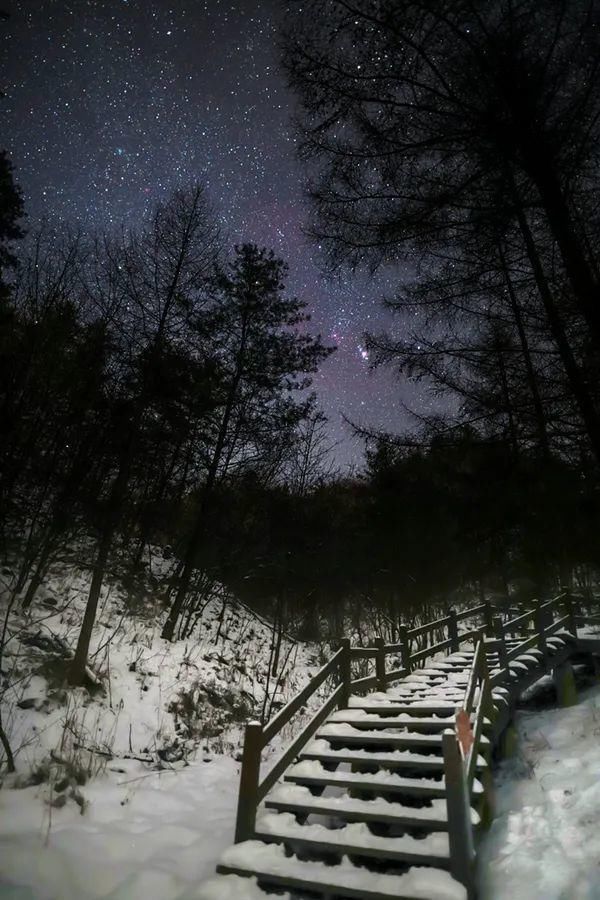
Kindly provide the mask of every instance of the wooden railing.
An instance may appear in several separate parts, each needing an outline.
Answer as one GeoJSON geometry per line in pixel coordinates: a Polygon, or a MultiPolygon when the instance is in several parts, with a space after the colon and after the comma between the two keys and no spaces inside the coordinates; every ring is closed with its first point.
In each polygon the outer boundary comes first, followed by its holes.
{"type": "Polygon", "coordinates": [[[454,727],[444,731],[442,738],[451,868],[452,876],[466,886],[469,894],[473,891],[475,852],[474,836],[471,807],[471,799],[485,720],[492,722],[495,713],[486,655],[486,640],[482,636],[477,644],[462,703],[455,711],[454,727]]]}
{"type": "Polygon", "coordinates": [[[534,648],[540,651],[544,668],[548,661],[547,639],[562,629],[577,637],[577,622],[572,597],[565,592],[545,603],[536,603],[534,607],[505,621],[499,616],[493,618],[491,625],[492,638],[486,639],[483,634],[477,644],[462,703],[456,710],[453,727],[446,730],[442,736],[451,864],[451,874],[467,887],[468,895],[474,894],[474,871],[475,853],[471,802],[484,725],[488,721],[493,725],[496,715],[492,694],[492,688],[510,677],[509,663],[525,652],[534,648]],[[497,654],[498,671],[490,676],[487,655],[497,654]],[[508,646],[507,635],[518,635],[517,643],[508,646]]]}
{"type": "Polygon", "coordinates": [[[537,602],[531,609],[503,622],[501,617],[494,617],[493,622],[494,643],[489,648],[498,654],[499,669],[491,678],[492,687],[504,681],[508,675],[510,662],[529,650],[538,649],[541,653],[545,664],[548,656],[547,645],[547,638],[559,631],[564,630],[577,637],[577,618],[575,614],[573,599],[569,592],[565,591],[556,597],[544,603],[537,602]],[[518,640],[509,647],[506,639],[512,636],[518,640]]]}
{"type": "Polygon", "coordinates": [[[236,843],[253,837],[257,807],[264,797],[333,709],[348,707],[351,695],[375,689],[385,691],[391,682],[401,679],[429,657],[444,650],[457,651],[463,643],[479,636],[480,628],[459,633],[458,623],[467,619],[482,616],[486,622],[492,623],[492,609],[489,604],[483,604],[458,614],[451,610],[443,617],[411,629],[401,627],[398,644],[386,644],[382,638],[376,639],[372,647],[352,647],[349,639],[344,639],[339,649],[298,694],[293,698],[266,724],[255,721],[246,724],[243,750],[235,834],[236,843]],[[333,684],[331,693],[266,775],[261,779],[261,756],[267,746],[328,680],[333,684]],[[417,638],[446,630],[447,637],[423,649],[413,651],[417,638]],[[352,669],[354,661],[374,661],[374,673],[353,679],[352,669]]]}
{"type": "Polygon", "coordinates": [[[494,607],[486,603],[459,613],[451,610],[443,617],[413,628],[399,628],[399,642],[387,645],[381,637],[370,647],[352,647],[349,639],[344,639],[339,649],[298,694],[293,698],[265,725],[255,721],[246,724],[236,822],[235,841],[239,842],[253,837],[258,805],[333,709],[348,707],[351,695],[373,690],[385,691],[390,683],[408,675],[428,658],[446,650],[456,653],[466,641],[473,641],[476,651],[462,707],[458,708],[456,727],[443,735],[445,765],[450,773],[449,815],[456,819],[456,857],[464,868],[470,853],[468,836],[471,828],[469,803],[485,717],[493,718],[492,688],[508,676],[510,661],[527,650],[537,647],[547,659],[546,638],[563,628],[576,635],[576,620],[572,600],[566,592],[557,597],[505,621],[494,615],[494,607]],[[331,693],[265,776],[261,778],[261,756],[266,747],[328,680],[332,683],[331,693]],[[457,729],[466,716],[472,719],[472,744],[468,754],[462,747],[457,729]],[[353,678],[353,662],[374,661],[374,673],[353,678]],[[499,669],[492,676],[488,674],[486,652],[498,653],[499,669]],[[419,639],[429,635],[439,636],[440,631],[445,637],[421,649],[413,649],[419,639]],[[458,623],[478,617],[484,624],[461,633],[458,623]],[[507,639],[511,634],[523,637],[515,646],[508,646],[507,639]],[[561,610],[565,613],[554,622],[554,614],[561,610]]]}

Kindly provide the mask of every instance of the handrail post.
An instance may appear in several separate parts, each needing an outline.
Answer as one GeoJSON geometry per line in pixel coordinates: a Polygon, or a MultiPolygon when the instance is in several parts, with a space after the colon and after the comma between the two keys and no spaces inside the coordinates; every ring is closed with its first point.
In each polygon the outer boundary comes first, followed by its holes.
{"type": "Polygon", "coordinates": [[[385,643],[383,637],[377,637],[374,642],[377,652],[375,659],[377,686],[377,690],[380,691],[385,692],[387,686],[386,677],[385,643]]]}
{"type": "Polygon", "coordinates": [[[455,610],[451,609],[447,613],[448,621],[448,636],[451,643],[450,649],[453,653],[460,650],[460,644],[458,632],[457,614],[455,610]]]}
{"type": "Polygon", "coordinates": [[[509,663],[505,637],[504,626],[501,617],[495,617],[493,621],[494,633],[496,639],[498,643],[498,656],[500,668],[508,674],[509,667],[509,663]]]}
{"type": "Polygon", "coordinates": [[[406,626],[403,625],[398,628],[399,634],[399,642],[402,646],[402,666],[408,674],[412,671],[410,645],[408,634],[408,630],[406,626]]]}
{"type": "Polygon", "coordinates": [[[254,833],[257,808],[261,758],[261,753],[263,746],[263,725],[259,722],[253,721],[246,724],[243,750],[234,843],[239,843],[252,838],[254,833]]]}
{"type": "Polygon", "coordinates": [[[488,637],[492,637],[494,632],[493,618],[493,611],[490,603],[487,600],[484,605],[483,619],[485,623],[485,632],[488,637]]]}
{"type": "Polygon", "coordinates": [[[446,796],[450,855],[450,869],[452,876],[466,887],[469,898],[474,897],[474,861],[475,857],[471,819],[470,799],[468,795],[462,754],[455,731],[447,729],[442,736],[446,796]]]}
{"type": "Polygon", "coordinates": [[[569,630],[576,639],[577,635],[577,628],[576,617],[573,598],[569,588],[565,588],[564,593],[563,604],[565,612],[569,619],[568,628],[569,630]]]}
{"type": "Polygon", "coordinates": [[[341,657],[340,666],[340,678],[343,688],[340,695],[339,709],[348,709],[351,691],[351,643],[349,638],[345,638],[339,643],[344,652],[341,657]]]}
{"type": "Polygon", "coordinates": [[[540,602],[539,600],[534,611],[534,621],[535,627],[538,633],[538,648],[543,656],[545,670],[548,670],[548,656],[545,632],[545,611],[541,609],[540,602]]]}

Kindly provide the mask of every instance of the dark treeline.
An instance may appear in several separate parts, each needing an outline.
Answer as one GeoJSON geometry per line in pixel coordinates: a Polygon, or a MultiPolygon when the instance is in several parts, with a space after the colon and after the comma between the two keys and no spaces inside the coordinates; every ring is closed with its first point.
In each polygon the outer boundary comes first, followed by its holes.
{"type": "Polygon", "coordinates": [[[83,680],[91,634],[104,578],[118,563],[136,569],[150,541],[168,535],[168,521],[177,522],[179,565],[164,593],[165,637],[173,638],[197,576],[197,558],[211,531],[215,499],[223,486],[252,475],[257,483],[277,483],[289,467],[302,424],[318,417],[309,377],[331,351],[303,328],[307,319],[303,303],[284,294],[285,265],[271,253],[248,243],[227,253],[202,189],[178,192],[157,210],[147,226],[136,231],[89,237],[44,227],[32,229],[22,244],[2,299],[1,393],[2,467],[0,477],[3,544],[21,558],[16,590],[26,608],[31,605],[52,561],[68,547],[85,540],[82,562],[92,570],[91,587],[72,672],[72,681],[83,680]]]}
{"type": "Polygon", "coordinates": [[[26,609],[32,605],[51,563],[76,546],[93,577],[71,678],[82,681],[98,602],[107,573],[135,580],[150,545],[170,546],[175,570],[160,588],[166,639],[190,635],[217,583],[274,620],[276,632],[338,639],[350,621],[359,633],[366,622],[393,639],[403,617],[428,617],[431,605],[479,596],[545,593],[571,581],[589,588],[600,563],[600,379],[600,273],[597,175],[600,140],[600,24],[595,2],[533,2],[309,0],[292,16],[284,44],[285,65],[299,98],[303,153],[313,160],[313,230],[335,265],[370,266],[407,262],[412,273],[386,302],[416,324],[399,339],[371,334],[372,359],[424,384],[451,413],[419,416],[410,436],[367,435],[365,471],[344,479],[332,473],[324,420],[310,390],[310,377],[331,351],[305,330],[305,306],[285,294],[285,264],[253,244],[228,249],[201,188],[177,192],[144,226],[129,232],[92,236],[30,225],[26,239],[19,230],[22,205],[5,158],[2,169],[0,391],[2,541],[6,552],[21,563],[14,594],[26,609]]]}

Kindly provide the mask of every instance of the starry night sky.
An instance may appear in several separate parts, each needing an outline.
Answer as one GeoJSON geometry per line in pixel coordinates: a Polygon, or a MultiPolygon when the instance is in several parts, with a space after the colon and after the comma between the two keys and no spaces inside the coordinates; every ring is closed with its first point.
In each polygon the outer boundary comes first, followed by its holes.
{"type": "MultiPolygon", "coordinates": [[[[282,0],[29,0],[4,0],[0,5],[11,17],[0,25],[1,55],[0,84],[6,95],[0,108],[0,144],[11,153],[31,223],[44,214],[95,227],[138,224],[144,214],[178,187],[199,181],[205,184],[231,242],[250,241],[273,248],[290,266],[289,291],[308,302],[314,330],[339,348],[313,382],[329,420],[332,439],[338,441],[336,457],[341,469],[361,463],[362,443],[353,437],[342,416],[364,425],[395,431],[408,425],[404,404],[421,411],[429,402],[417,387],[398,382],[388,371],[371,373],[363,346],[363,332],[391,325],[379,302],[382,295],[391,293],[403,273],[388,271],[375,277],[345,275],[329,282],[321,275],[319,252],[301,233],[307,217],[302,185],[305,174],[295,155],[295,142],[290,120],[294,102],[279,68],[275,40],[279,15],[285,14],[282,0]]],[[[406,323],[394,321],[394,333],[401,333],[406,323]]]]}

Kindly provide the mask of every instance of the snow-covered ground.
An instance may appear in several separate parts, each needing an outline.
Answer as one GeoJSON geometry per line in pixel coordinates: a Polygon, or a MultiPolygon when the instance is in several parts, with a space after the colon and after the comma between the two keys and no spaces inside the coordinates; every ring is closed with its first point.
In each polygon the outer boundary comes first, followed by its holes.
{"type": "MultiPolygon", "coordinates": [[[[0,897],[4,900],[193,900],[201,883],[214,873],[215,861],[232,842],[244,720],[273,712],[296,693],[321,664],[316,648],[283,640],[277,678],[268,672],[273,634],[270,625],[219,590],[208,601],[192,637],[169,644],[159,636],[165,612],[149,593],[136,611],[130,610],[126,591],[114,581],[104,588],[91,648],[90,667],[99,677],[103,688],[92,696],[84,689],[70,689],[63,683],[70,654],[75,645],[89,585],[88,573],[58,565],[47,580],[31,614],[21,614],[17,603],[11,613],[3,655],[1,695],[3,719],[16,758],[17,776],[5,775],[0,792],[0,897]]],[[[305,718],[302,714],[280,737],[285,744],[305,718]]],[[[272,759],[281,750],[281,742],[270,749],[272,759]]],[[[6,583],[0,602],[7,606],[6,583]]],[[[154,575],[163,563],[153,559],[154,575]]]]}
{"type": "Polygon", "coordinates": [[[488,834],[482,844],[479,864],[481,900],[600,900],[600,687],[594,687],[581,694],[579,704],[571,708],[518,713],[519,750],[516,756],[502,764],[496,776],[496,817],[488,834]]]}
{"type": "MultiPolygon", "coordinates": [[[[232,840],[237,795],[242,721],[273,701],[272,712],[296,692],[321,663],[315,648],[284,642],[282,657],[286,662],[281,680],[269,677],[269,649],[273,636],[268,624],[219,592],[207,604],[193,638],[168,644],[159,637],[164,611],[145,602],[134,616],[127,608],[127,594],[116,584],[106,585],[95,631],[90,665],[102,680],[103,690],[95,696],[60,685],[68,649],[74,647],[90,576],[64,568],[49,579],[31,616],[12,615],[2,664],[4,721],[17,754],[17,778],[5,776],[0,793],[0,899],[9,900],[198,900],[207,896],[201,887],[232,840]]],[[[600,687],[584,693],[577,708],[519,714],[520,749],[517,758],[503,764],[497,776],[497,817],[483,844],[480,861],[481,900],[600,900],[600,687]]],[[[257,892],[250,881],[239,881],[239,900],[250,900],[257,892]]],[[[296,724],[281,734],[281,743],[289,742],[296,724]]]]}

